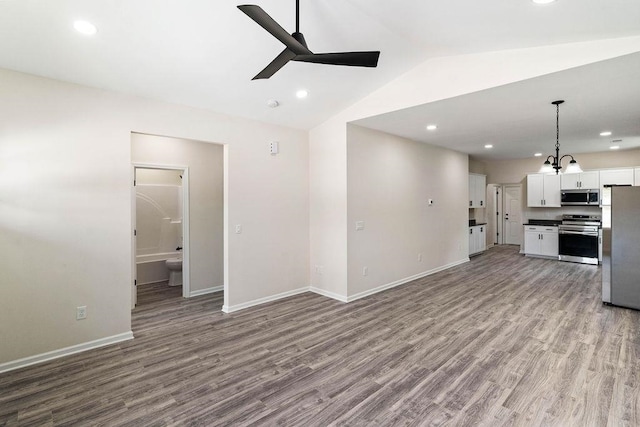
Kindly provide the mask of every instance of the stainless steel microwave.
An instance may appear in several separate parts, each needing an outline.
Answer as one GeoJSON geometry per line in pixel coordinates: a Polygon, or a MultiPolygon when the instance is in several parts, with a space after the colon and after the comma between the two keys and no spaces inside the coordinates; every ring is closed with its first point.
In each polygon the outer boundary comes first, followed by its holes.
{"type": "Polygon", "coordinates": [[[579,189],[575,190],[561,190],[561,206],[584,206],[593,205],[598,206],[600,203],[600,193],[599,189],[579,189]]]}

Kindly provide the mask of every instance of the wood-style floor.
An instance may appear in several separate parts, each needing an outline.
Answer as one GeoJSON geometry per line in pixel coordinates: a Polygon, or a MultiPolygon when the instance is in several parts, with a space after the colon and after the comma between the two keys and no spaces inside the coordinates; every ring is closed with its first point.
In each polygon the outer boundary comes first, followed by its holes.
{"type": "Polygon", "coordinates": [[[311,293],[229,314],[221,313],[221,293],[183,300],[179,289],[150,287],[140,291],[139,306],[133,313],[134,340],[0,375],[0,425],[120,425],[143,426],[182,425],[392,426],[396,425],[503,426],[640,426],[640,312],[604,306],[600,300],[599,267],[522,257],[514,247],[495,247],[471,262],[346,305],[311,293]]]}

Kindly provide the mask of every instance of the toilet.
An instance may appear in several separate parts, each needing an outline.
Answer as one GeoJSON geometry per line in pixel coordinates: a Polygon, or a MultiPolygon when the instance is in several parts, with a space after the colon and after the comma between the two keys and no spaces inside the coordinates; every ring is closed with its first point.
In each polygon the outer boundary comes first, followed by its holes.
{"type": "Polygon", "coordinates": [[[169,279],[168,286],[182,286],[182,258],[170,258],[165,261],[167,267],[169,271],[169,279]]]}

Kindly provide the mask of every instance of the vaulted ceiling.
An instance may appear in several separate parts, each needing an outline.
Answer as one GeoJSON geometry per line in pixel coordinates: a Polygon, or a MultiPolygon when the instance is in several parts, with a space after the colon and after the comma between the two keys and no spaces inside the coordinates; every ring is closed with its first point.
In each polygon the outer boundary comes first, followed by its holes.
{"type": "MultiPolygon", "coordinates": [[[[393,2],[385,0],[300,0],[300,26],[311,49],[318,52],[376,50],[382,51],[377,68],[355,68],[291,62],[268,80],[251,81],[252,77],[268,64],[284,47],[236,8],[239,2],[226,0],[0,0],[0,67],[94,87],[102,88],[303,129],[311,128],[429,58],[564,43],[634,36],[640,35],[640,2],[625,0],[561,0],[545,5],[534,4],[531,0],[454,0],[439,2],[416,0],[393,2]],[[98,33],[87,37],[74,31],[72,23],[80,18],[97,25],[98,33]],[[305,89],[310,93],[306,99],[296,99],[295,91],[305,89]],[[275,109],[267,106],[268,100],[277,100],[281,105],[275,109]]],[[[525,97],[537,88],[515,84],[485,98],[452,99],[426,108],[419,114],[431,114],[433,108],[439,109],[442,122],[460,120],[454,102],[464,102],[471,109],[474,103],[490,101],[496,105],[491,118],[486,113],[473,129],[460,130],[478,140],[492,142],[488,135],[478,135],[483,128],[535,132],[536,125],[525,122],[543,113],[518,116],[519,128],[511,130],[509,113],[514,111],[512,97],[525,97]]],[[[295,28],[295,0],[255,0],[257,4],[291,33],[295,28]]],[[[397,115],[362,123],[388,132],[405,119],[397,115]]],[[[501,157],[531,155],[532,147],[524,144],[518,150],[495,155],[501,157]]],[[[621,86],[620,79],[633,73],[620,73],[609,80],[610,85],[621,86]]],[[[554,113],[549,105],[542,120],[555,120],[554,113]]],[[[477,148],[462,145],[455,148],[474,154],[477,148]]],[[[628,133],[640,133],[637,127],[629,126],[628,133]]],[[[638,68],[638,60],[625,64],[638,68]]],[[[595,112],[582,112],[591,120],[595,112]]],[[[448,135],[463,139],[460,133],[448,135]]],[[[638,91],[637,82],[630,90],[638,91]]],[[[572,107],[566,103],[567,115],[572,107]]],[[[406,136],[421,139],[405,132],[406,136]]]]}

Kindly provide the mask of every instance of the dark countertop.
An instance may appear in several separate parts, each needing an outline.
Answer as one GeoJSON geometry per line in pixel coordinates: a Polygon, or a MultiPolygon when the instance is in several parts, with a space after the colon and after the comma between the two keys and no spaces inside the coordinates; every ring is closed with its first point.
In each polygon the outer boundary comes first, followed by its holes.
{"type": "Polygon", "coordinates": [[[487,225],[487,223],[471,223],[471,220],[469,223],[469,227],[478,226],[487,225]]]}
{"type": "Polygon", "coordinates": [[[536,219],[531,219],[524,225],[537,226],[557,226],[561,224],[563,222],[560,220],[536,219]]]}

